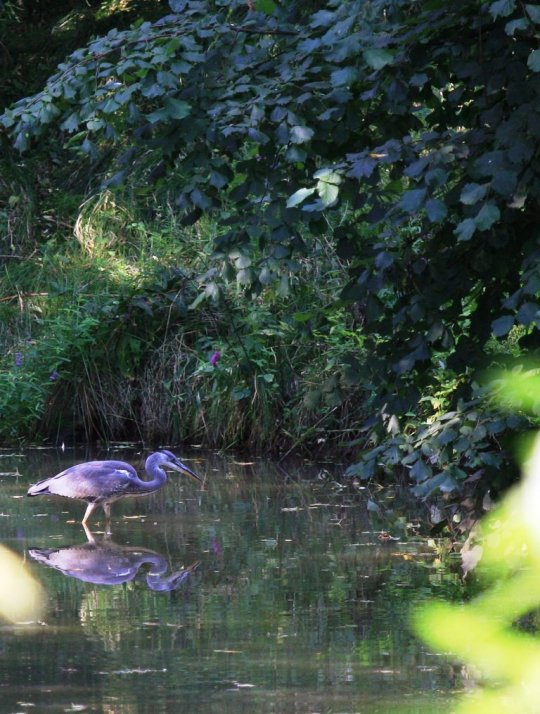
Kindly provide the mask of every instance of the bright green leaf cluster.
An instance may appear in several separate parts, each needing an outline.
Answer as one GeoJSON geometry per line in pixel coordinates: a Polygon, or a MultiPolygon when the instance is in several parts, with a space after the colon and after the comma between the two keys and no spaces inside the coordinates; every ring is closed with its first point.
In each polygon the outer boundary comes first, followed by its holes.
{"type": "Polygon", "coordinates": [[[415,613],[416,627],[423,638],[435,648],[449,652],[477,668],[488,681],[488,686],[484,686],[461,700],[454,711],[473,714],[512,711],[535,712],[540,695],[540,645],[537,638],[516,628],[515,623],[530,612],[537,610],[540,604],[540,533],[537,514],[537,506],[540,489],[540,440],[537,435],[534,449],[525,469],[525,481],[482,523],[481,545],[474,546],[481,549],[480,571],[491,587],[469,603],[459,607],[432,602],[415,613]]]}

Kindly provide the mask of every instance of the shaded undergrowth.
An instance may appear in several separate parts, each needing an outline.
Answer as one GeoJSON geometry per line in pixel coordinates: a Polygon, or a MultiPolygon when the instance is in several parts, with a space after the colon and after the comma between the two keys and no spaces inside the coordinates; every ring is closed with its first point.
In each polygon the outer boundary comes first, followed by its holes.
{"type": "MultiPolygon", "coordinates": [[[[165,202],[151,216],[107,192],[82,203],[71,237],[67,241],[56,227],[25,261],[8,261],[2,274],[1,343],[0,438],[5,441],[27,438],[58,442],[68,439],[138,439],[148,442],[197,442],[212,447],[232,447],[271,451],[336,447],[365,420],[364,395],[355,382],[355,371],[362,348],[360,335],[353,329],[354,315],[343,307],[324,308],[342,278],[343,268],[322,239],[319,247],[327,259],[298,262],[277,285],[261,295],[225,275],[232,257],[218,262],[212,254],[216,226],[206,221],[189,228],[179,225],[165,202]]],[[[58,220],[61,210],[50,211],[58,220]]]]}

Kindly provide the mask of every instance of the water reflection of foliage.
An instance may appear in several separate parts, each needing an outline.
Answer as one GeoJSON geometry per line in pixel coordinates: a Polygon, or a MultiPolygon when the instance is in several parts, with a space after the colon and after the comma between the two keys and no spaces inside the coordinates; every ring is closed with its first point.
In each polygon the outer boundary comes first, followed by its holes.
{"type": "Polygon", "coordinates": [[[122,634],[133,628],[129,615],[129,593],[127,589],[121,590],[95,589],[84,594],[79,610],[79,616],[82,627],[91,635],[98,635],[106,652],[113,652],[121,648],[122,634]]]}

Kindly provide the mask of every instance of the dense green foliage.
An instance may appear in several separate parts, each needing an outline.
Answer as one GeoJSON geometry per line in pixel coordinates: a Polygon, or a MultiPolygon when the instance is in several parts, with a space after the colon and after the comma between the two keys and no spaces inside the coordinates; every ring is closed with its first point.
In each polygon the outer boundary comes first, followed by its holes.
{"type": "MultiPolygon", "coordinates": [[[[423,497],[438,487],[450,493],[473,472],[473,482],[492,483],[502,462],[500,440],[521,425],[515,416],[502,416],[476,384],[478,370],[537,345],[538,333],[538,117],[540,51],[535,47],[540,17],[538,7],[513,0],[417,3],[410,0],[301,3],[169,1],[171,13],[96,37],[64,59],[39,93],[15,102],[0,116],[5,145],[14,144],[3,159],[6,223],[17,210],[19,226],[31,224],[36,214],[74,221],[74,209],[59,204],[58,193],[117,195],[145,226],[135,243],[145,245],[153,220],[162,236],[165,217],[174,216],[174,230],[165,236],[180,245],[140,280],[127,279],[111,300],[77,296],[75,333],[66,339],[56,328],[48,336],[70,349],[47,363],[47,370],[69,361],[71,384],[87,383],[81,403],[91,404],[82,420],[90,433],[120,434],[94,395],[104,358],[130,353],[119,372],[135,380],[136,391],[116,416],[136,423],[142,434],[188,438],[197,433],[211,443],[311,444],[335,431],[363,455],[348,473],[364,478],[374,476],[379,466],[406,465],[423,497]],[[198,429],[149,429],[139,403],[149,397],[140,388],[151,367],[175,390],[159,394],[165,414],[174,402],[198,429]],[[186,352],[181,379],[172,378],[172,353],[181,346],[186,352]],[[230,345],[216,369],[202,362],[225,342],[230,345]],[[163,268],[180,258],[188,273],[172,273],[163,268]],[[200,393],[201,374],[206,375],[207,396],[200,393]],[[206,423],[202,403],[215,416],[206,423]],[[214,427],[230,419],[231,431],[214,427]],[[159,365],[151,355],[166,353],[159,365]]],[[[102,247],[114,255],[129,253],[131,226],[121,240],[102,247]]],[[[56,260],[65,249],[37,239],[38,251],[56,260]]],[[[29,253],[28,238],[21,232],[10,244],[29,253]]],[[[125,385],[113,367],[108,372],[126,396],[125,385]]],[[[39,402],[27,425],[44,411],[39,402]]],[[[75,315],[71,299],[62,307],[75,315]]],[[[5,401],[17,409],[11,391],[5,401]]]]}

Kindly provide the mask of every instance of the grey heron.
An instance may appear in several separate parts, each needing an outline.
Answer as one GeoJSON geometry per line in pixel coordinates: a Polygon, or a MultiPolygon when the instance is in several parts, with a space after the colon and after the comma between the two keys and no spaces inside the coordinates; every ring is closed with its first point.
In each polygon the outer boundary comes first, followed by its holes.
{"type": "Polygon", "coordinates": [[[146,481],[139,477],[134,467],[125,462],[113,460],[92,461],[75,465],[52,477],[40,481],[29,488],[27,496],[54,495],[83,501],[88,504],[81,524],[85,525],[93,512],[99,505],[103,508],[107,520],[110,520],[110,508],[112,503],[120,498],[147,495],[153,493],[163,486],[167,480],[166,468],[186,474],[200,482],[201,478],[169,451],[164,449],[153,453],[146,459],[145,470],[150,479],[146,481]]]}

